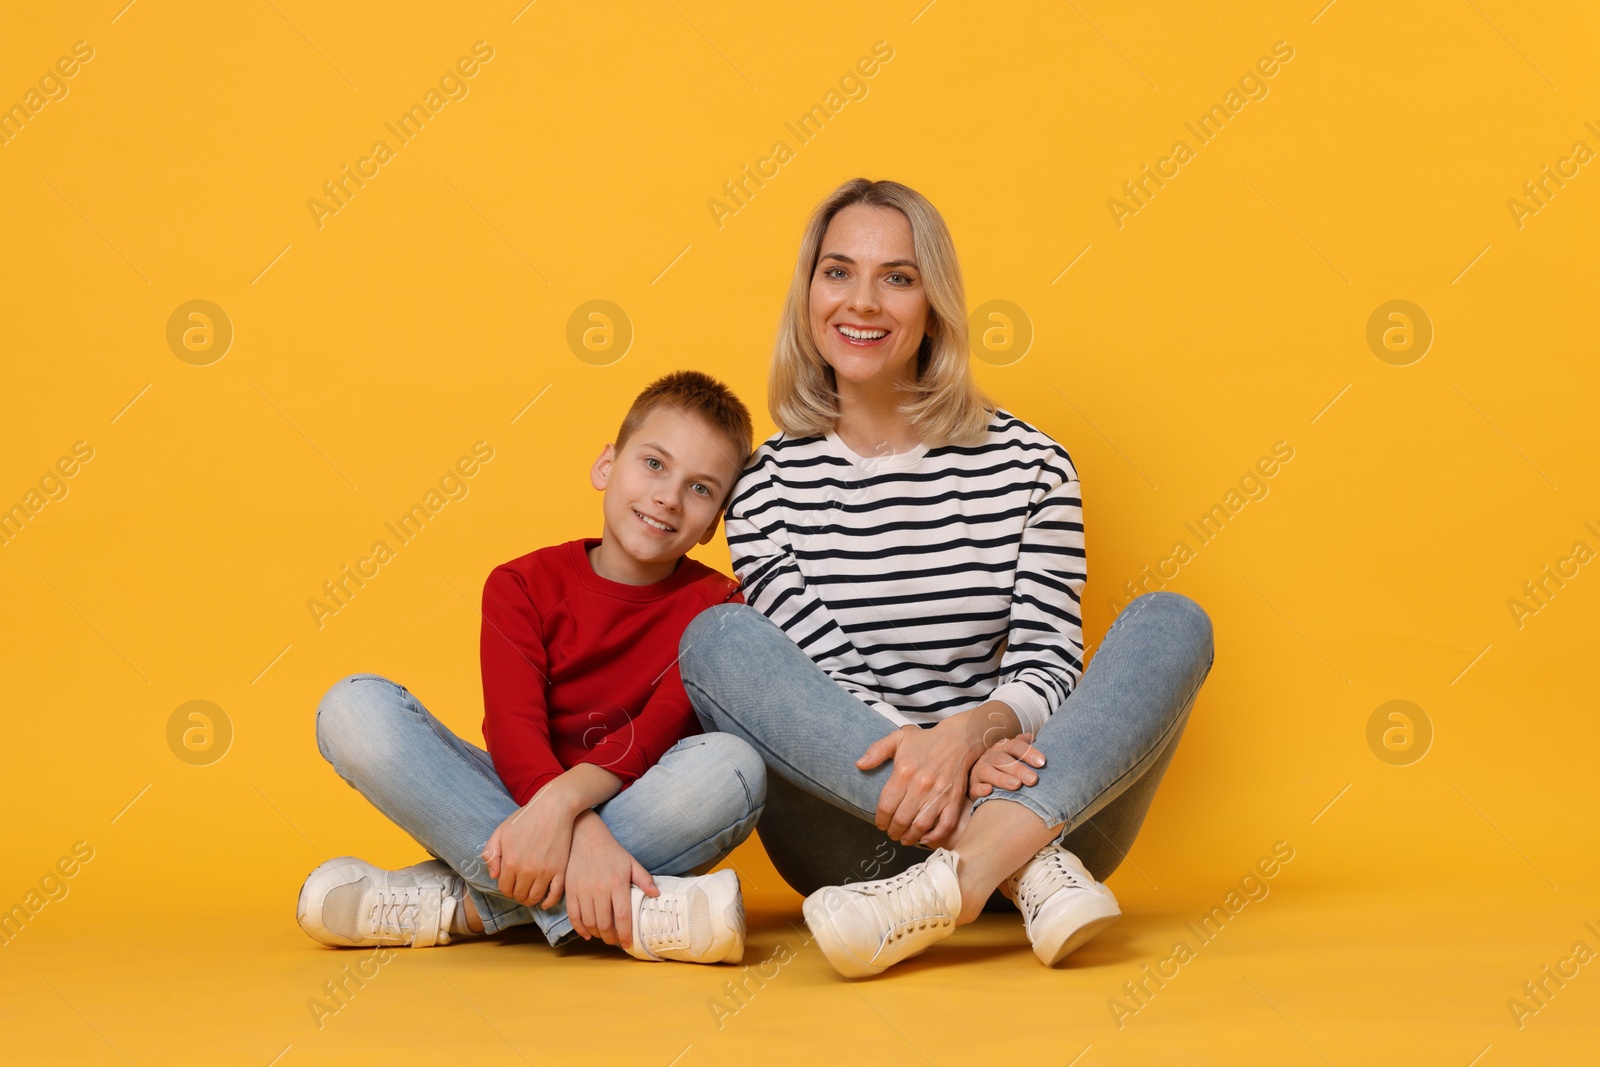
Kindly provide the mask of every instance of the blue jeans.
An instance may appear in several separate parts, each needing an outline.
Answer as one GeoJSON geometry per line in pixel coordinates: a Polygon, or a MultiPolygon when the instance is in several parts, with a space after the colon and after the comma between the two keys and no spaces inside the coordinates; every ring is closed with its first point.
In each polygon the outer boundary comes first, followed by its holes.
{"type": "MultiPolygon", "coordinates": [[[[684,631],[679,672],[704,726],[740,736],[755,746],[771,772],[767,805],[758,833],[775,867],[792,887],[806,895],[821,887],[892,875],[927,857],[927,850],[902,846],[874,826],[878,796],[892,771],[891,763],[864,772],[853,765],[870,744],[898,728],[835,683],[768,618],[747,605],[717,605],[700,614],[684,631]]],[[[996,801],[1022,804],[1059,832],[1057,839],[1102,881],[1118,866],[1132,845],[1214,658],[1212,627],[1207,614],[1191,599],[1166,591],[1139,596],[1116,618],[1075,690],[1047,721],[1033,743],[1047,757],[1037,782],[1014,791],[997,789],[972,805],[996,801]]]]}
{"type": "MultiPolygon", "coordinates": [[[[499,778],[488,752],[455,736],[404,687],[375,674],[356,674],[335,682],[318,706],[316,730],[319,750],[340,776],[427,850],[462,876],[487,933],[534,922],[554,946],[573,934],[564,901],[548,910],[529,908],[501,894],[480,855],[493,831],[519,807],[499,778]]],[[[681,739],[653,766],[618,795],[595,808],[619,844],[653,875],[685,875],[709,869],[749,835],[764,808],[765,772],[761,759],[744,741],[730,735],[700,734],[681,739]]]]}

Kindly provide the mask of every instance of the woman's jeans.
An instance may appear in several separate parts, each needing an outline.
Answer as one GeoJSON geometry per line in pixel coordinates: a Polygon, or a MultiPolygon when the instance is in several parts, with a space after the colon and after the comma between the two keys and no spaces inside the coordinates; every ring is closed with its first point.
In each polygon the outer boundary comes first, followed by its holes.
{"type": "MultiPolygon", "coordinates": [[[[892,771],[890,762],[865,772],[854,765],[869,745],[899,728],[833,682],[777,625],[748,605],[717,605],[698,615],[683,634],[680,663],[682,681],[704,726],[745,738],[761,755],[771,772],[767,805],[758,833],[776,869],[797,892],[892,875],[928,857],[926,849],[904,847],[874,826],[878,796],[892,771]]],[[[1022,804],[1049,827],[1063,826],[1057,840],[1102,881],[1119,865],[1134,841],[1214,658],[1212,628],[1208,615],[1192,600],[1168,591],[1136,597],[1116,618],[1076,688],[1040,729],[1033,745],[1047,758],[1036,782],[1014,791],[999,789],[971,804],[999,801],[1022,804]]]]}
{"type": "MultiPolygon", "coordinates": [[[[535,922],[553,946],[573,934],[564,901],[548,910],[529,908],[502,894],[480,855],[493,831],[519,807],[502,783],[487,752],[455,736],[402,686],[375,674],[354,674],[334,684],[318,706],[316,731],[319,749],[339,775],[432,854],[462,876],[487,933],[535,922]]],[[[726,734],[698,734],[679,741],[649,770],[613,798],[595,808],[619,844],[653,875],[685,875],[709,869],[749,835],[763,810],[766,774],[760,757],[744,741],[726,734]]]]}

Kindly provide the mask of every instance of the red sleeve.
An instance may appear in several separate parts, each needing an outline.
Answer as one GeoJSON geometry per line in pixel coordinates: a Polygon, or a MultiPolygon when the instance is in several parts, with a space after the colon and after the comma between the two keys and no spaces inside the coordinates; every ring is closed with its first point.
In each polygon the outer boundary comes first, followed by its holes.
{"type": "Polygon", "coordinates": [[[595,764],[618,776],[625,788],[658,762],[667,750],[683,738],[701,732],[698,720],[681,682],[678,665],[674,660],[639,713],[625,728],[613,731],[575,762],[595,764]]]}
{"type": "Polygon", "coordinates": [[[496,771],[518,806],[526,804],[544,783],[561,774],[564,769],[553,752],[546,701],[547,662],[541,618],[520,575],[506,568],[496,568],[486,581],[483,593],[480,651],[485,713],[483,734],[496,771]]]}
{"type": "MultiPolygon", "coordinates": [[[[625,788],[661,759],[667,750],[683,738],[702,732],[698,718],[682,685],[676,649],[677,641],[671,646],[672,662],[641,710],[626,730],[614,731],[578,761],[598,765],[621,778],[625,788]]],[[[723,602],[743,602],[732,581],[725,583],[731,594],[724,597],[723,602]]],[[[713,600],[724,591],[718,590],[711,595],[713,600]]]]}

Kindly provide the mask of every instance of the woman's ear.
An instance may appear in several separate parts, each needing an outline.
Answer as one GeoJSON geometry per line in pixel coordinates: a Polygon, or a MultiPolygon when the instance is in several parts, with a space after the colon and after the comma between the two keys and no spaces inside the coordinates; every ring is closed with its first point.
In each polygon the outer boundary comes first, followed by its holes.
{"type": "Polygon", "coordinates": [[[603,449],[591,469],[591,484],[597,490],[604,491],[608,481],[610,469],[615,458],[615,451],[613,443],[608,443],[603,449]]]}

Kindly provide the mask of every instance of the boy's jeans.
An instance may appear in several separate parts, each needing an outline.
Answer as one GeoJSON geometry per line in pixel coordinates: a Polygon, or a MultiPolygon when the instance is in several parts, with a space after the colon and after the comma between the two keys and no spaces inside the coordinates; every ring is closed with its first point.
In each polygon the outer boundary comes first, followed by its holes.
{"type": "MultiPolygon", "coordinates": [[[[457,737],[400,685],[375,674],[356,674],[334,683],[317,710],[317,746],[339,775],[432,854],[462,875],[487,933],[531,922],[537,924],[553,946],[574,934],[563,902],[548,910],[526,907],[500,893],[480,855],[492,833],[518,806],[502,783],[487,752],[457,737]]],[[[710,733],[684,738],[620,794],[595,808],[619,844],[653,875],[685,875],[709,869],[749,835],[765,804],[765,770],[759,757],[746,743],[731,735],[710,733]]]]}
{"type": "MultiPolygon", "coordinates": [[[[771,772],[769,796],[759,835],[778,872],[803,895],[827,886],[893,875],[928,857],[925,848],[905,848],[873,825],[878,797],[892,770],[892,762],[866,772],[853,765],[870,744],[898,728],[832,681],[768,618],[747,605],[717,605],[698,615],[685,632],[681,645],[680,676],[704,725],[745,738],[760,752],[771,772]]],[[[1134,599],[1115,620],[1075,690],[1042,727],[1033,744],[1047,758],[1036,783],[1014,791],[997,789],[972,805],[997,800],[1025,805],[1051,827],[1064,824],[1060,841],[1101,881],[1117,867],[1134,841],[1214,658],[1210,618],[1193,600],[1170,592],[1153,592],[1134,599]]]]}

